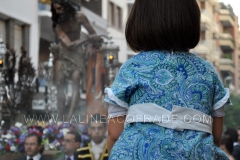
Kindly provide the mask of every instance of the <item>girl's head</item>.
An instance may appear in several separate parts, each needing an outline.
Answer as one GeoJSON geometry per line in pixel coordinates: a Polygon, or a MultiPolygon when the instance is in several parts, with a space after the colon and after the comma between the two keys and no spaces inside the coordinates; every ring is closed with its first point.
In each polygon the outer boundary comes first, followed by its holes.
{"type": "Polygon", "coordinates": [[[126,39],[128,44],[133,51],[163,50],[171,50],[178,51],[185,50],[193,48],[198,44],[200,36],[200,10],[196,1],[197,0],[135,0],[133,7],[127,21],[125,32],[126,39]]]}

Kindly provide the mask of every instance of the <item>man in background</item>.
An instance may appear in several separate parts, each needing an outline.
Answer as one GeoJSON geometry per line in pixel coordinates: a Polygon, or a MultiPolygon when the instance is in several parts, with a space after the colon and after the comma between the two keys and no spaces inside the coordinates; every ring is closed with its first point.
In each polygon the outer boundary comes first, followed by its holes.
{"type": "Polygon", "coordinates": [[[26,138],[24,143],[24,147],[26,154],[27,155],[17,159],[15,160],[49,160],[51,159],[45,156],[41,155],[41,151],[43,146],[41,145],[42,141],[41,137],[36,133],[30,133],[26,138]]]}
{"type": "Polygon", "coordinates": [[[78,154],[78,160],[108,160],[107,143],[107,141],[105,137],[106,131],[106,118],[103,116],[99,114],[95,114],[94,116],[93,114],[88,122],[88,132],[91,137],[91,142],[85,147],[81,148],[77,150],[78,154]]]}
{"type": "Polygon", "coordinates": [[[81,141],[81,137],[80,137],[79,133],[73,131],[69,131],[64,137],[64,138],[62,142],[63,151],[64,155],[63,153],[57,160],[77,160],[77,155],[76,151],[80,146],[81,141]]]}

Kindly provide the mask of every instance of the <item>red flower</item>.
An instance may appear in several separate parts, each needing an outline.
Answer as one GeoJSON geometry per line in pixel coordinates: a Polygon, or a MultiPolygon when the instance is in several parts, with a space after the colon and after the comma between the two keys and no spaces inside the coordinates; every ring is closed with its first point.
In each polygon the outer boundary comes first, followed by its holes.
{"type": "Polygon", "coordinates": [[[15,142],[17,145],[20,141],[19,137],[18,140],[17,138],[15,142]]]}
{"type": "Polygon", "coordinates": [[[19,131],[15,131],[14,134],[17,135],[19,134],[19,131]]]}
{"type": "Polygon", "coordinates": [[[42,133],[41,132],[36,133],[39,134],[37,135],[41,137],[42,135],[42,133]]]}
{"type": "Polygon", "coordinates": [[[5,150],[8,151],[10,151],[10,146],[8,144],[6,147],[5,145],[5,150]]]}

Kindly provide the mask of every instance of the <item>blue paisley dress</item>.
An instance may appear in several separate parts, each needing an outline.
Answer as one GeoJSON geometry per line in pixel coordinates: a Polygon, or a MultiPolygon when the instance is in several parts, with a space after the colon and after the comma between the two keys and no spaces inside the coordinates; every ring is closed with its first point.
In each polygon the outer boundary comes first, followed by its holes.
{"type": "MultiPolygon", "coordinates": [[[[112,96],[108,94],[108,98],[105,99],[106,102],[123,107],[128,108],[135,104],[150,103],[154,103],[170,111],[174,105],[191,108],[211,116],[214,109],[220,108],[228,102],[229,97],[226,97],[227,92],[219,78],[214,68],[210,63],[195,55],[188,52],[180,52],[172,54],[164,51],[149,51],[140,53],[130,59],[121,67],[111,88],[111,92],[112,96]]],[[[214,144],[212,135],[208,133],[199,131],[189,130],[180,131],[159,126],[153,123],[142,123],[138,122],[126,125],[122,133],[112,149],[109,159],[112,160],[227,160],[228,158],[224,152],[214,144]]]]}

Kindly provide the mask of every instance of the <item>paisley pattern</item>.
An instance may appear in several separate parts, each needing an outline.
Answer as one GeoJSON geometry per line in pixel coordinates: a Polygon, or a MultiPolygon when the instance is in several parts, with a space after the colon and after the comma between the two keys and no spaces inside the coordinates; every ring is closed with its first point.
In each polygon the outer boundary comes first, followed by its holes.
{"type": "MultiPolygon", "coordinates": [[[[142,52],[128,60],[121,68],[113,84],[111,90],[114,96],[110,96],[104,101],[127,108],[134,104],[149,103],[154,103],[171,111],[174,105],[195,109],[211,116],[213,110],[213,106],[223,100],[224,96],[226,95],[226,91],[213,66],[209,63],[197,56],[188,52],[178,52],[173,54],[163,51],[150,51],[148,52],[142,52]]],[[[150,160],[165,159],[184,160],[201,159],[208,160],[213,159],[224,160],[229,158],[213,143],[213,138],[211,134],[203,132],[189,130],[179,131],[166,128],[150,123],[135,123],[127,125],[118,140],[113,147],[110,156],[110,160],[150,160]]]]}

